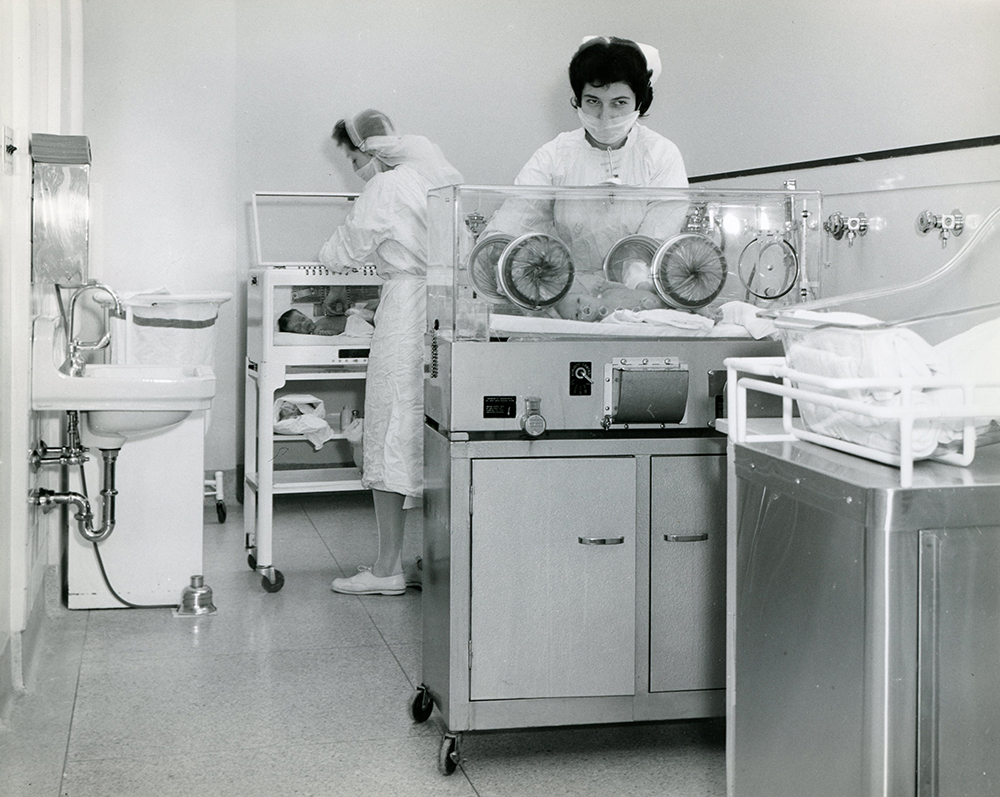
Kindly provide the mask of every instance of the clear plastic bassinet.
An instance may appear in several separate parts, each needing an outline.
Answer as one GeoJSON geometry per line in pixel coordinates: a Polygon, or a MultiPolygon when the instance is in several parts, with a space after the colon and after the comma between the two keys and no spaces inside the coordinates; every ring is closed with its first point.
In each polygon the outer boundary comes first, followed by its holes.
{"type": "Polygon", "coordinates": [[[902,486],[910,485],[913,460],[932,459],[963,466],[972,463],[976,447],[1000,441],[1000,207],[986,217],[962,250],[939,270],[911,284],[830,298],[772,312],[783,343],[785,357],[728,360],[736,440],[756,439],[747,430],[745,414],[747,389],[784,397],[783,434],[769,439],[804,439],[901,468],[902,486]],[[793,400],[802,418],[793,418],[793,400]],[[777,384],[753,377],[781,380],[777,384]]]}

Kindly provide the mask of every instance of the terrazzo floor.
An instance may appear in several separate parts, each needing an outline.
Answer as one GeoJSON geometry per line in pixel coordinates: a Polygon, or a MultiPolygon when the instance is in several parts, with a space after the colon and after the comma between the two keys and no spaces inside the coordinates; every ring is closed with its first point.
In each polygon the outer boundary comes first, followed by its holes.
{"type": "MultiPolygon", "coordinates": [[[[670,797],[725,796],[724,724],[721,720],[469,733],[462,735],[462,762],[451,777],[438,774],[437,756],[444,725],[436,710],[428,722],[415,725],[406,710],[421,673],[420,592],[410,588],[403,597],[334,595],[328,582],[374,560],[377,532],[369,494],[357,493],[332,496],[280,496],[275,501],[275,562],[287,579],[280,593],[267,594],[245,560],[241,506],[230,501],[227,523],[219,525],[214,507],[206,503],[204,571],[219,613],[211,616],[175,618],[169,609],[68,611],[52,588],[35,667],[0,731],[0,795],[7,797],[205,797],[298,795],[367,797],[620,795],[670,797]]],[[[417,509],[407,519],[406,559],[413,560],[420,547],[420,515],[417,509]]]]}

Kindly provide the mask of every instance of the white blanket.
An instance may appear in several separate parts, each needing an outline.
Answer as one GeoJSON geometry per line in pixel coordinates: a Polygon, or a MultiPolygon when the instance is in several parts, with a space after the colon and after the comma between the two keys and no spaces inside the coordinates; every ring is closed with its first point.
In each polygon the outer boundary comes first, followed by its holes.
{"type": "Polygon", "coordinates": [[[314,396],[305,394],[287,394],[276,399],[273,408],[273,427],[276,434],[302,435],[318,450],[335,435],[326,418],[324,401],[314,396]]]}
{"type": "Polygon", "coordinates": [[[620,309],[598,322],[591,322],[545,317],[519,316],[496,314],[491,315],[491,329],[498,334],[581,335],[603,337],[613,336],[662,338],[675,337],[752,338],[759,339],[775,333],[773,322],[756,317],[757,308],[741,302],[731,302],[722,306],[722,318],[718,323],[707,317],[684,311],[665,309],[635,311],[620,309]]]}
{"type": "MultiPolygon", "coordinates": [[[[812,314],[815,319],[845,325],[787,334],[785,345],[788,364],[793,368],[814,375],[836,378],[926,379],[936,377],[948,377],[980,383],[993,382],[1000,384],[999,319],[981,325],[933,347],[912,330],[900,327],[868,328],[879,323],[875,319],[848,313],[812,314]]],[[[897,455],[900,450],[898,421],[800,401],[799,406],[803,420],[811,431],[897,455]]],[[[914,458],[927,458],[940,448],[961,439],[963,421],[954,419],[920,419],[915,422],[911,443],[914,458]]],[[[835,395],[875,407],[896,407],[901,405],[900,391],[860,389],[832,390],[809,386],[810,390],[835,395]]],[[[964,403],[962,391],[957,389],[924,389],[913,396],[913,406],[953,408],[964,403]]],[[[976,393],[975,401],[1000,405],[1000,389],[984,389],[976,393]]],[[[977,428],[989,426],[990,418],[976,420],[977,428]]]]}

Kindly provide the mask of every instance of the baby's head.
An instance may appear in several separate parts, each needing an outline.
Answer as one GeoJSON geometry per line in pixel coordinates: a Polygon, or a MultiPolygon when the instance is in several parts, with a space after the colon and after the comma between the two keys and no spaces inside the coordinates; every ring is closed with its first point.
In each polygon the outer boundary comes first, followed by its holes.
{"type": "Polygon", "coordinates": [[[281,315],[278,320],[278,327],[280,331],[301,334],[313,334],[315,327],[315,322],[300,311],[295,309],[290,309],[281,315]]]}

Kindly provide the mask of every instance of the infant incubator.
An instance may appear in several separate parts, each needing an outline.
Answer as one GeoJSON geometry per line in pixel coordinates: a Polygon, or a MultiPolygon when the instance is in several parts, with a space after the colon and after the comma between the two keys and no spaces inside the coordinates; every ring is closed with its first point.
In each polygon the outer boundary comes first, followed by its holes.
{"type": "Polygon", "coordinates": [[[619,186],[576,188],[452,186],[429,193],[429,246],[425,375],[423,610],[423,681],[412,700],[411,715],[420,722],[437,706],[448,726],[438,754],[441,772],[454,771],[461,732],[481,729],[719,716],[725,712],[725,439],[713,426],[725,413],[725,357],[778,355],[782,347],[758,309],[790,306],[819,293],[820,195],[814,192],[626,188],[619,186]]]}

